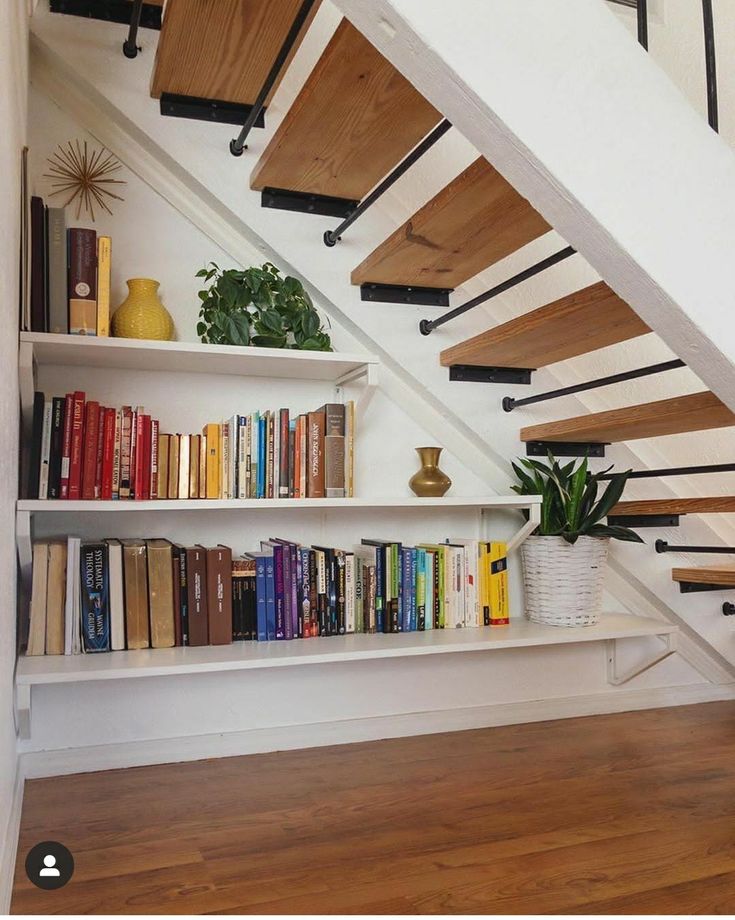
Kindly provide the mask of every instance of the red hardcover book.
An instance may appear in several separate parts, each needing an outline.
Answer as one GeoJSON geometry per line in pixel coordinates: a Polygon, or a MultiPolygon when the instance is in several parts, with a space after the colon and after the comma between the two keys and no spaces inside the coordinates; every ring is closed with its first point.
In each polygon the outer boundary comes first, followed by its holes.
{"type": "Polygon", "coordinates": [[[152,460],[151,456],[152,448],[152,420],[150,415],[142,415],[143,422],[142,461],[142,500],[148,500],[152,497],[150,488],[151,482],[152,460]]]}
{"type": "Polygon", "coordinates": [[[144,414],[139,408],[135,417],[134,440],[134,477],[133,492],[135,500],[141,500],[143,496],[144,444],[144,414]]]}
{"type": "Polygon", "coordinates": [[[158,479],[159,475],[158,466],[159,434],[159,420],[151,419],[150,469],[149,488],[149,497],[155,500],[158,496],[158,479]]]}
{"type": "Polygon", "coordinates": [[[107,408],[104,413],[103,436],[102,464],[100,497],[104,500],[111,500],[112,498],[115,428],[116,412],[114,408],[107,408]]]}
{"type": "Polygon", "coordinates": [[[74,393],[67,393],[65,397],[64,418],[62,440],[61,472],[60,487],[60,499],[68,499],[69,487],[71,445],[73,415],[74,393]]]}
{"type": "Polygon", "coordinates": [[[99,428],[99,415],[100,407],[97,401],[89,401],[86,405],[83,436],[82,455],[81,500],[93,500],[95,496],[95,486],[97,467],[97,455],[99,428]]]}
{"type": "Polygon", "coordinates": [[[81,497],[81,485],[83,458],[83,434],[85,413],[85,392],[77,391],[73,395],[71,440],[70,449],[70,461],[68,499],[78,501],[81,497]]]}
{"type": "Polygon", "coordinates": [[[97,457],[97,461],[95,475],[94,498],[98,500],[101,496],[102,478],[103,449],[104,441],[104,426],[105,414],[107,410],[105,406],[101,406],[99,411],[98,426],[97,457]]]}

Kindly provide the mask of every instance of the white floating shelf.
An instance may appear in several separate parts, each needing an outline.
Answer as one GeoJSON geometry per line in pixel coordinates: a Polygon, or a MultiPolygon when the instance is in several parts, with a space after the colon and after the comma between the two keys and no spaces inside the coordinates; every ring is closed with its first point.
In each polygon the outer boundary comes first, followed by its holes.
{"type": "Polygon", "coordinates": [[[383,509],[405,510],[452,509],[527,509],[541,504],[541,496],[470,496],[466,497],[422,498],[409,496],[366,498],[261,499],[225,500],[154,500],[142,501],[126,500],[110,501],[18,500],[17,507],[18,512],[37,513],[121,512],[243,510],[253,511],[278,510],[360,510],[383,509]]]}
{"type": "Polygon", "coordinates": [[[452,630],[434,630],[394,635],[374,634],[275,642],[238,642],[228,646],[139,650],[71,656],[20,657],[15,680],[19,686],[82,682],[313,665],[325,663],[487,651],[515,648],[563,645],[648,636],[666,636],[678,632],[678,627],[656,619],[609,613],[595,626],[566,628],[534,624],[524,618],[514,618],[508,626],[452,630]]]}
{"type": "Polygon", "coordinates": [[[20,336],[21,345],[31,346],[34,360],[37,364],[125,369],[132,370],[218,374],[312,380],[338,381],[343,377],[379,364],[379,359],[373,355],[232,346],[208,345],[197,343],[156,341],[22,332],[20,336]]]}

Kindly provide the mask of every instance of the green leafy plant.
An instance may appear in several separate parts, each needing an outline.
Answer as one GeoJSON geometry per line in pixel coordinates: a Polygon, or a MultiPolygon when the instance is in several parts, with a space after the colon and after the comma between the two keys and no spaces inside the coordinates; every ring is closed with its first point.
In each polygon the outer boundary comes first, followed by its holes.
{"type": "Polygon", "coordinates": [[[297,279],[289,276],[283,277],[278,269],[270,263],[242,270],[236,269],[222,270],[214,263],[210,263],[198,272],[195,277],[204,279],[206,287],[198,293],[201,303],[197,332],[203,343],[326,351],[333,351],[331,341],[309,295],[297,279]]]}
{"type": "Polygon", "coordinates": [[[602,476],[608,474],[612,467],[598,473],[590,473],[586,456],[582,461],[573,460],[562,467],[550,452],[547,462],[524,458],[511,465],[519,482],[511,487],[519,495],[542,495],[541,521],[536,533],[545,536],[560,536],[573,545],[580,536],[607,537],[623,541],[644,543],[640,536],[627,527],[601,523],[620,499],[631,471],[613,474],[598,498],[602,476]]]}

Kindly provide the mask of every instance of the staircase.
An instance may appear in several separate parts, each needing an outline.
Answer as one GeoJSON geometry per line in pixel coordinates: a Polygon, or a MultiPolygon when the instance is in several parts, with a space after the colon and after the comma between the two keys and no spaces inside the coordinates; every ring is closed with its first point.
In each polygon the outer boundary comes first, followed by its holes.
{"type": "MultiPolygon", "coordinates": [[[[339,24],[260,154],[250,154],[249,188],[258,192],[263,207],[313,215],[316,236],[331,224],[316,217],[349,218],[378,185],[386,181],[441,122],[443,115],[345,18],[339,24]]],[[[361,291],[362,300],[399,304],[446,304],[451,293],[478,283],[477,276],[507,263],[528,264],[525,254],[552,232],[552,226],[484,156],[479,156],[381,239],[369,241],[367,253],[354,260],[348,280],[361,291]]],[[[168,0],[151,83],[152,96],[174,95],[252,106],[279,52],[300,5],[294,1],[223,0],[211,18],[204,0],[168,0]],[[197,54],[193,52],[192,35],[197,34],[197,54]]],[[[492,385],[494,371],[564,372],[560,364],[659,333],[613,290],[613,279],[596,281],[500,323],[491,323],[485,308],[472,314],[474,333],[440,350],[439,364],[447,369],[474,368],[477,380],[488,379],[485,397],[488,412],[501,410],[492,385]]],[[[628,406],[539,421],[519,427],[519,442],[536,452],[603,454],[608,445],[734,427],[735,414],[715,392],[707,388],[628,406]]],[[[724,514],[735,511],[733,495],[626,499],[613,510],[612,517],[671,521],[681,515],[724,514]]],[[[728,568],[673,568],[673,581],[710,587],[735,586],[735,576],[728,568]]],[[[342,246],[349,247],[354,237],[366,241],[358,223],[344,234],[342,246]]],[[[277,87],[308,28],[308,22],[277,76],[277,87]]],[[[493,299],[479,294],[471,310],[493,299]]],[[[283,214],[284,228],[291,216],[283,214]]]]}

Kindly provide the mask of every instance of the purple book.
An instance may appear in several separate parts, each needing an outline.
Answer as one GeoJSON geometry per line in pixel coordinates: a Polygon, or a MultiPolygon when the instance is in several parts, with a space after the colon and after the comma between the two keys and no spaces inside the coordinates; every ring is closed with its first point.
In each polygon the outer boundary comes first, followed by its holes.
{"type": "Polygon", "coordinates": [[[264,540],[261,544],[261,549],[267,550],[272,547],[274,564],[275,604],[275,639],[280,640],[292,638],[285,616],[284,567],[284,556],[282,544],[264,540]]]}
{"type": "Polygon", "coordinates": [[[270,542],[274,545],[279,545],[283,547],[284,565],[284,589],[286,597],[286,603],[285,607],[287,638],[303,638],[303,631],[300,627],[299,606],[299,591],[300,579],[298,571],[299,565],[299,545],[279,538],[273,538],[270,542]],[[290,625],[291,635],[287,635],[290,625]]]}

